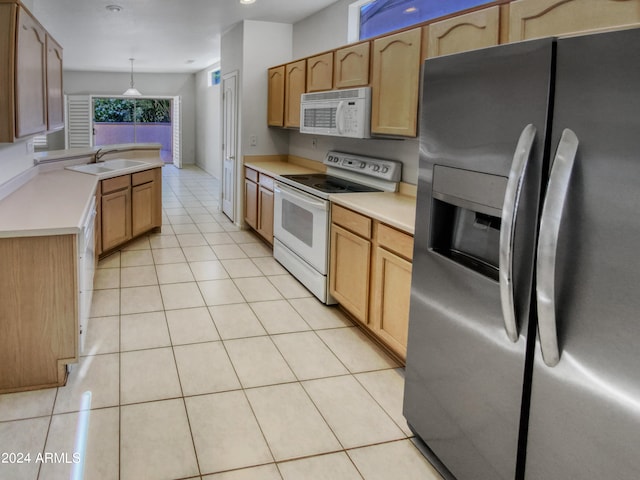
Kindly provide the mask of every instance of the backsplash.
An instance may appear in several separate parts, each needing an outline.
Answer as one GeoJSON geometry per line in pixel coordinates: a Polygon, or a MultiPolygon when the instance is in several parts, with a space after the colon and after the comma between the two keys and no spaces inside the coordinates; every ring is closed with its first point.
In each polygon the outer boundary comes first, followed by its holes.
{"type": "Polygon", "coordinates": [[[289,154],[321,162],[324,158],[326,152],[332,150],[386,159],[397,160],[403,163],[402,182],[413,184],[417,183],[419,145],[418,139],[411,138],[403,139],[383,139],[379,138],[365,139],[355,139],[318,135],[309,135],[291,131],[289,138],[289,154]],[[313,143],[314,138],[316,142],[315,149],[313,143]]]}
{"type": "Polygon", "coordinates": [[[33,141],[30,137],[27,141],[19,141],[13,144],[0,144],[0,185],[2,185],[34,165],[33,141]],[[29,148],[30,153],[27,152],[29,148]]]}

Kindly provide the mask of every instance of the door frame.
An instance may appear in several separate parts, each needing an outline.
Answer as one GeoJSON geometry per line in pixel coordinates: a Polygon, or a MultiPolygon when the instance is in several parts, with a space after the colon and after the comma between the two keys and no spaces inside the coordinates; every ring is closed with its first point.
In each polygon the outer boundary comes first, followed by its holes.
{"type": "Polygon", "coordinates": [[[232,222],[237,223],[240,217],[238,210],[240,203],[238,197],[240,190],[238,179],[238,160],[240,157],[240,149],[238,129],[240,124],[239,119],[239,101],[238,94],[239,78],[240,74],[238,69],[223,75],[222,81],[221,136],[222,140],[221,144],[222,154],[222,179],[221,183],[219,204],[222,211],[232,222]],[[225,211],[224,206],[225,182],[225,162],[227,147],[225,114],[226,88],[227,82],[233,82],[233,88],[235,92],[233,105],[231,106],[234,112],[232,137],[230,141],[233,144],[235,152],[231,182],[232,188],[231,203],[231,207],[230,211],[225,211]]]}

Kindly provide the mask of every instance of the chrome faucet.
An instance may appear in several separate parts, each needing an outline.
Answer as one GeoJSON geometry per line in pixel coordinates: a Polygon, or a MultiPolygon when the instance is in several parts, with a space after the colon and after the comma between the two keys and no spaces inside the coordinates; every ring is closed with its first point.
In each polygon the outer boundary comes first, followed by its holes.
{"type": "Polygon", "coordinates": [[[93,157],[93,161],[90,163],[98,163],[103,156],[109,153],[119,151],[115,149],[103,151],[103,149],[99,148],[95,153],[93,157]]]}

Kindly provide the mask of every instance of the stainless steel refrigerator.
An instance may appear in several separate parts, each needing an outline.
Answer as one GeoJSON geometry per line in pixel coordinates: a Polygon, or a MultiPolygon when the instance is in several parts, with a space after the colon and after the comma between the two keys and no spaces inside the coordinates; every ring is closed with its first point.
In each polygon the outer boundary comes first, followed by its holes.
{"type": "Polygon", "coordinates": [[[404,409],[409,425],[427,446],[427,453],[447,479],[470,480],[640,479],[640,28],[567,38],[528,41],[427,60],[425,64],[421,113],[419,174],[404,409]]]}

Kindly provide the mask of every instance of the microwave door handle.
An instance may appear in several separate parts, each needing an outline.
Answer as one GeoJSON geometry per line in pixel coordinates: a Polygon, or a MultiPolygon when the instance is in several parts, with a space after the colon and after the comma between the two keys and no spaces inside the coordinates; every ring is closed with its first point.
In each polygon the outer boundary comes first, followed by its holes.
{"type": "Polygon", "coordinates": [[[304,194],[299,193],[292,189],[281,184],[277,183],[274,187],[274,193],[280,194],[294,198],[307,205],[320,209],[327,210],[327,203],[321,200],[315,200],[304,194]]]}
{"type": "Polygon", "coordinates": [[[343,116],[344,106],[345,101],[340,101],[336,110],[336,126],[339,134],[342,134],[344,130],[344,120],[343,116]]]}
{"type": "Polygon", "coordinates": [[[558,241],[563,211],[566,201],[570,181],[579,142],[574,132],[569,129],[565,129],[560,140],[551,170],[541,218],[537,256],[536,293],[538,316],[538,325],[541,349],[544,363],[551,368],[559,362],[560,354],[558,345],[555,298],[555,272],[558,241]]]}
{"type": "Polygon", "coordinates": [[[513,276],[513,260],[516,220],[524,178],[537,130],[532,124],[528,124],[521,133],[515,151],[505,193],[505,197],[502,212],[499,249],[499,276],[500,296],[505,329],[508,337],[512,342],[517,342],[519,336],[515,310],[513,276]]]}

